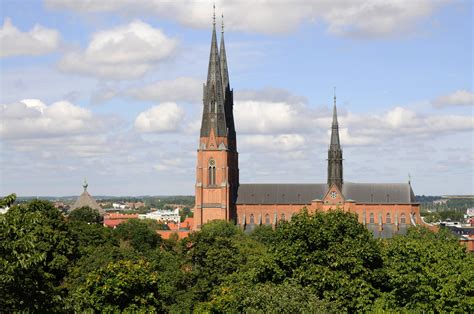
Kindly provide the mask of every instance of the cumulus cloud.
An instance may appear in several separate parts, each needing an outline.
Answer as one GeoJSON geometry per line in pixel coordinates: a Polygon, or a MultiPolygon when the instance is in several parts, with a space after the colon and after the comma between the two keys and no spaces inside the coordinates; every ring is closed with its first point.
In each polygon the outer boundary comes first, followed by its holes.
{"type": "Polygon", "coordinates": [[[289,133],[297,132],[310,127],[310,120],[311,112],[306,106],[299,104],[293,104],[285,102],[253,101],[239,101],[235,102],[234,111],[234,115],[239,133],[280,133],[284,132],[289,133]]]}
{"type": "Polygon", "coordinates": [[[161,30],[153,27],[139,20],[136,20],[126,25],[95,33],[92,37],[87,47],[84,51],[75,51],[67,53],[59,63],[59,68],[64,71],[101,77],[115,80],[137,78],[143,75],[152,68],[155,64],[168,58],[172,55],[176,48],[177,44],[177,40],[166,36],[161,30]]]}
{"type": "Polygon", "coordinates": [[[1,57],[19,56],[21,55],[30,56],[46,54],[54,51],[58,47],[60,39],[59,32],[53,29],[50,29],[37,24],[28,32],[23,32],[14,26],[10,18],[6,18],[3,25],[0,29],[0,41],[1,45],[0,54],[1,57]]]}
{"type": "MultiPolygon", "coordinates": [[[[419,21],[429,16],[442,5],[450,1],[444,0],[433,1],[429,0],[343,0],[299,1],[295,2],[275,0],[249,1],[216,1],[217,10],[225,13],[226,28],[231,30],[268,33],[286,33],[294,30],[304,23],[322,21],[327,25],[328,32],[344,36],[381,37],[388,36],[409,30],[419,21]]],[[[118,12],[131,15],[136,14],[154,14],[160,17],[174,19],[184,25],[197,28],[204,28],[209,27],[211,6],[201,2],[189,0],[181,1],[141,0],[104,1],[96,0],[83,1],[68,0],[46,0],[47,7],[55,9],[67,9],[84,13],[97,12],[118,12]]]]}
{"type": "Polygon", "coordinates": [[[440,108],[454,106],[474,106],[474,93],[466,90],[458,90],[448,95],[440,96],[432,101],[433,106],[436,108],[440,108]]]}
{"type": "Polygon", "coordinates": [[[0,126],[0,137],[6,139],[33,138],[58,137],[62,137],[74,134],[80,134],[89,133],[100,130],[104,126],[105,120],[94,116],[91,111],[66,101],[58,101],[48,106],[38,99],[26,99],[16,103],[5,105],[0,105],[0,115],[2,118],[2,123],[0,126]]]}
{"type": "Polygon", "coordinates": [[[356,114],[349,112],[347,115],[339,117],[340,125],[343,129],[347,128],[346,134],[342,133],[341,138],[341,142],[346,145],[366,145],[372,143],[377,143],[382,141],[389,142],[396,138],[409,137],[413,139],[423,139],[460,132],[471,131],[474,127],[474,117],[470,116],[454,115],[430,115],[418,113],[403,107],[397,106],[384,113],[378,114],[356,114]]]}
{"type": "Polygon", "coordinates": [[[141,87],[132,89],[126,92],[127,95],[140,100],[147,100],[163,102],[173,101],[176,102],[182,101],[187,102],[201,102],[202,96],[202,81],[198,79],[190,77],[181,77],[171,80],[163,80],[141,87]]]}
{"type": "Polygon", "coordinates": [[[298,134],[282,134],[278,135],[246,135],[239,139],[240,145],[241,143],[245,150],[272,151],[288,152],[297,150],[303,147],[306,143],[306,139],[302,135],[298,134]]]}
{"type": "MultiPolygon", "coordinates": [[[[425,139],[431,137],[439,136],[469,131],[474,128],[474,117],[458,115],[437,115],[420,113],[401,106],[396,106],[385,112],[379,113],[356,113],[339,109],[338,121],[339,120],[341,142],[345,146],[360,146],[392,141],[401,138],[425,139]]],[[[251,136],[260,135],[252,141],[262,140],[266,136],[275,136],[287,134],[301,135],[308,141],[327,145],[330,137],[332,116],[330,108],[316,108],[303,103],[279,101],[235,101],[234,111],[237,133],[251,136]]],[[[265,143],[275,143],[271,140],[265,138],[265,143]]]]}
{"type": "Polygon", "coordinates": [[[140,113],[135,120],[135,129],[140,132],[145,133],[156,133],[171,132],[179,130],[183,121],[185,115],[185,111],[179,106],[176,103],[168,102],[152,107],[145,111],[140,113]]]}

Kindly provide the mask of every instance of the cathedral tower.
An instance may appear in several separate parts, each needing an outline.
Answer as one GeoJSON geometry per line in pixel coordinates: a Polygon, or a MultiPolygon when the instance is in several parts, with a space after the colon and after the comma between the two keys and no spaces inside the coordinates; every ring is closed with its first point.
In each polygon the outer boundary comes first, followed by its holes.
{"type": "Polygon", "coordinates": [[[197,157],[195,200],[196,204],[194,213],[195,229],[200,229],[203,224],[211,220],[234,220],[236,214],[235,203],[239,181],[238,176],[238,157],[233,116],[233,92],[230,88],[222,26],[221,50],[220,55],[218,50],[214,15],[213,27],[207,79],[203,89],[203,113],[197,157]]]}
{"type": "Polygon", "coordinates": [[[328,173],[327,182],[329,186],[335,184],[342,192],[343,176],[343,168],[342,161],[343,163],[342,150],[340,144],[339,135],[339,131],[337,118],[336,97],[334,94],[333,118],[331,136],[331,140],[328,152],[328,173]]]}

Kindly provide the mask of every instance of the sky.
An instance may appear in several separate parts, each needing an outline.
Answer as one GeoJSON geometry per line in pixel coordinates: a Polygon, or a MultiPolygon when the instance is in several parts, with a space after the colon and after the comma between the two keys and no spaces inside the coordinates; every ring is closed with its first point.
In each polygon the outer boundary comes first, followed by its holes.
{"type": "MultiPolygon", "coordinates": [[[[241,183],[326,183],[328,149],[334,91],[336,86],[339,125],[344,158],[344,181],[349,182],[410,182],[416,195],[474,194],[473,2],[468,0],[313,0],[215,1],[219,39],[223,22],[231,87],[234,91],[234,112],[237,135],[241,183]]],[[[194,195],[196,157],[202,108],[202,86],[206,79],[212,29],[213,1],[122,0],[118,1],[84,0],[2,0],[0,34],[0,196],[12,193],[22,196],[59,196],[80,194],[85,177],[92,195],[194,195]]]]}

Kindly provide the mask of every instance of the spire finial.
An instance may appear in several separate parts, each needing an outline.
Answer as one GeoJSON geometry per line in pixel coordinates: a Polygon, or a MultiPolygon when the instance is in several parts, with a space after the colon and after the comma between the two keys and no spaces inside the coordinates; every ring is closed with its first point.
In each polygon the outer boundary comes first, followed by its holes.
{"type": "Polygon", "coordinates": [[[85,192],[88,186],[88,184],[86,178],[84,178],[83,186],[84,190],[85,192]]]}
{"type": "Polygon", "coordinates": [[[216,21],[215,6],[215,2],[213,5],[213,24],[215,27],[216,21]]]}
{"type": "Polygon", "coordinates": [[[412,174],[408,173],[408,183],[411,184],[411,175],[412,174]]]}
{"type": "Polygon", "coordinates": [[[221,32],[224,33],[224,14],[222,13],[221,17],[222,15],[222,17],[221,32]]]}
{"type": "Polygon", "coordinates": [[[334,85],[334,105],[336,105],[336,88],[334,85]]]}

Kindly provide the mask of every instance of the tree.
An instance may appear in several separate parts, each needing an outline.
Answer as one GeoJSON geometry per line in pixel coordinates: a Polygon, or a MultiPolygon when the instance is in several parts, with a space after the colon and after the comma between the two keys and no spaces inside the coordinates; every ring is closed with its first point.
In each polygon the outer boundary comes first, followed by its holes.
{"type": "Polygon", "coordinates": [[[75,311],[93,310],[101,312],[122,311],[141,311],[164,312],[165,308],[165,302],[162,296],[162,290],[160,285],[163,281],[160,277],[160,273],[154,269],[152,264],[143,258],[137,261],[131,260],[121,260],[116,262],[112,262],[103,267],[96,270],[89,274],[84,285],[75,290],[72,297],[75,311]]]}
{"type": "Polygon", "coordinates": [[[68,266],[75,253],[74,244],[68,233],[67,226],[62,215],[50,202],[36,200],[27,204],[13,207],[5,214],[0,216],[0,296],[0,308],[5,311],[16,311],[20,310],[37,311],[53,311],[60,308],[63,292],[61,288],[61,283],[68,270],[68,266]]]}
{"type": "Polygon", "coordinates": [[[274,263],[268,263],[270,269],[266,272],[261,270],[262,278],[269,278],[276,283],[294,280],[302,286],[307,287],[319,298],[332,302],[339,302],[347,311],[365,311],[370,309],[371,303],[375,300],[379,293],[378,289],[383,278],[382,267],[382,259],[379,247],[368,230],[358,222],[356,214],[336,210],[325,213],[319,212],[311,214],[305,209],[298,214],[293,216],[291,221],[282,222],[276,231],[275,239],[268,249],[274,255],[274,263]],[[279,270],[275,270],[275,263],[279,270]]]}
{"type": "Polygon", "coordinates": [[[382,250],[386,272],[388,276],[386,291],[377,303],[378,310],[389,309],[394,309],[398,311],[434,312],[449,312],[470,313],[474,312],[474,255],[467,252],[449,232],[442,229],[437,233],[432,232],[425,228],[419,227],[410,229],[407,235],[403,237],[399,236],[383,243],[382,250]]]}
{"type": "Polygon", "coordinates": [[[6,196],[0,199],[0,208],[4,207],[8,207],[12,205],[13,205],[14,201],[15,203],[16,198],[16,194],[14,193],[11,194],[6,196]]]}
{"type": "Polygon", "coordinates": [[[270,283],[251,285],[247,284],[232,286],[226,286],[218,289],[209,302],[203,302],[197,306],[196,312],[231,313],[341,313],[340,308],[338,303],[321,300],[309,289],[294,283],[286,282],[278,285],[270,283]]]}
{"type": "Polygon", "coordinates": [[[102,312],[107,311],[122,311],[183,312],[182,308],[189,308],[190,304],[179,308],[184,303],[181,299],[192,300],[186,293],[187,284],[185,274],[180,267],[180,261],[174,252],[166,251],[160,248],[143,252],[138,252],[132,249],[113,247],[99,247],[91,255],[81,258],[71,272],[66,281],[69,289],[69,297],[67,301],[67,310],[74,311],[94,310],[102,312]]]}
{"type": "Polygon", "coordinates": [[[192,284],[192,291],[195,299],[199,301],[205,301],[212,290],[226,280],[228,277],[239,269],[244,269],[255,256],[259,256],[264,249],[263,245],[251,239],[247,236],[233,224],[225,221],[216,220],[208,223],[203,226],[201,231],[193,233],[187,238],[181,241],[182,255],[185,261],[184,267],[190,269],[189,274],[192,284]]]}
{"type": "Polygon", "coordinates": [[[97,224],[102,222],[102,218],[98,210],[94,209],[91,208],[86,206],[87,207],[83,207],[75,209],[70,213],[68,217],[70,221],[79,221],[92,224],[97,224]]]}
{"type": "Polygon", "coordinates": [[[74,241],[78,252],[80,256],[91,254],[97,247],[110,246],[119,246],[119,241],[114,235],[114,230],[107,228],[100,224],[91,224],[81,221],[77,221],[73,220],[68,222],[68,229],[70,236],[74,241]]]}
{"type": "Polygon", "coordinates": [[[275,232],[271,226],[261,225],[262,226],[258,226],[251,232],[250,237],[259,242],[263,244],[268,245],[272,244],[275,239],[275,232]]]}
{"type": "Polygon", "coordinates": [[[131,219],[126,222],[119,225],[114,231],[115,236],[126,244],[131,246],[138,251],[143,252],[147,250],[154,249],[162,243],[161,236],[154,230],[150,227],[148,223],[141,221],[137,219],[131,219]]]}

